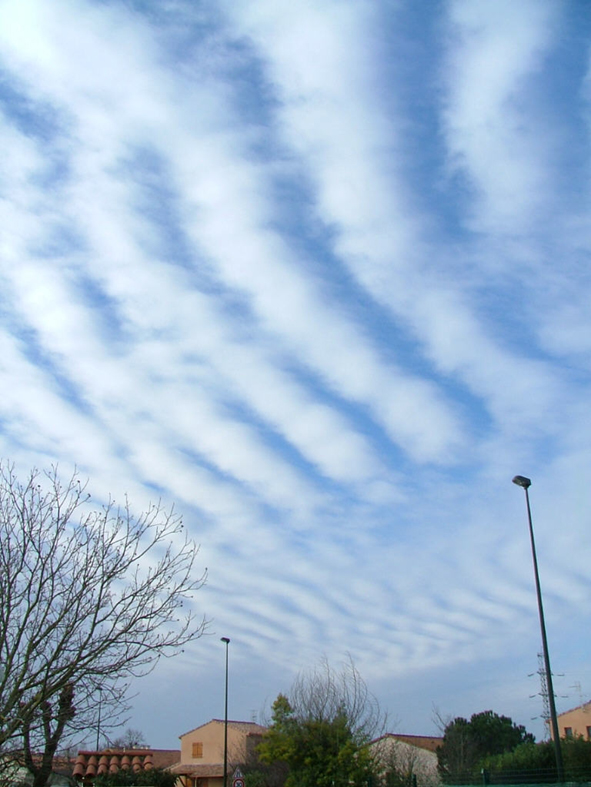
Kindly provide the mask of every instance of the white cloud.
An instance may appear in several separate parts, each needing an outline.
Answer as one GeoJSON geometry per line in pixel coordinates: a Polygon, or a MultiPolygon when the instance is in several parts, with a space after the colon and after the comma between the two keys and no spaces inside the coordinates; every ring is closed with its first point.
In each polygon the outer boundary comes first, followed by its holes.
{"type": "MultiPolygon", "coordinates": [[[[288,18],[271,11],[264,2],[233,12],[255,43],[272,77],[273,87],[282,101],[278,112],[285,138],[295,148],[317,188],[319,216],[337,230],[334,248],[359,282],[413,332],[420,350],[439,373],[449,376],[477,397],[495,420],[513,430],[538,422],[556,408],[556,403],[564,394],[561,382],[550,367],[513,352],[508,343],[498,343],[468,303],[471,292],[445,272],[431,257],[435,252],[421,235],[421,219],[428,229],[428,219],[420,215],[412,201],[412,189],[402,176],[402,160],[405,154],[404,120],[386,118],[377,89],[376,63],[369,48],[372,37],[379,38],[376,22],[359,3],[285,8],[288,18]],[[324,68],[317,68],[308,46],[321,60],[324,68]],[[291,46],[292,37],[306,41],[306,46],[291,46]]],[[[545,4],[535,17],[537,34],[529,34],[531,57],[513,64],[510,73],[527,66],[549,35],[550,7],[545,4]]],[[[456,86],[473,69],[461,49],[455,57],[458,74],[450,89],[465,95],[466,106],[471,107],[471,93],[456,86]]],[[[423,393],[411,384],[412,391],[400,401],[394,396],[388,397],[408,425],[415,426],[404,407],[423,393]]],[[[441,418],[419,405],[434,439],[447,433],[441,418]]],[[[473,13],[474,18],[487,33],[488,14],[473,13]]],[[[504,22],[502,30],[495,35],[514,51],[513,39],[501,34],[508,23],[504,22]]],[[[505,94],[509,80],[500,76],[497,92],[505,94]]],[[[495,91],[483,86],[483,95],[494,104],[495,91]]],[[[533,150],[528,159],[537,167],[539,158],[533,150]]],[[[494,74],[494,57],[485,61],[494,74]]],[[[467,46],[480,50],[467,35],[467,46]]],[[[362,375],[375,385],[376,375],[362,375]]],[[[500,15],[491,12],[491,27],[500,15]]],[[[460,8],[451,10],[461,22],[460,8]]],[[[479,142],[482,136],[476,127],[475,134],[479,142]]]]}
{"type": "MultiPolygon", "coordinates": [[[[141,505],[156,495],[177,503],[209,569],[209,583],[197,601],[242,646],[241,683],[260,670],[292,674],[325,653],[336,660],[348,649],[371,678],[441,673],[459,661],[471,666],[513,648],[521,659],[536,628],[524,512],[510,480],[515,471],[535,475],[536,519],[552,624],[582,606],[589,593],[585,539],[589,437],[585,329],[586,274],[573,263],[551,274],[547,242],[584,253],[586,205],[579,207],[577,243],[566,244],[565,223],[541,224],[561,198],[542,191],[554,176],[553,139],[531,139],[536,107],[528,86],[539,86],[558,13],[556,4],[444,3],[440,27],[449,37],[426,41],[443,103],[430,105],[432,127],[419,129],[430,148],[423,157],[412,137],[419,122],[405,102],[410,90],[404,70],[387,69],[390,94],[385,102],[382,52],[393,52],[404,32],[386,5],[360,2],[226,3],[213,14],[190,3],[167,4],[157,22],[119,2],[7,0],[0,9],[0,34],[6,78],[24,101],[18,106],[5,97],[0,142],[12,152],[0,164],[3,305],[0,355],[2,450],[20,462],[78,464],[100,496],[127,491],[141,505]],[[409,174],[430,167],[429,177],[444,189],[445,206],[409,174]],[[470,205],[451,183],[459,170],[474,189],[470,205]],[[530,323],[531,314],[543,300],[557,303],[530,323]],[[527,260],[527,273],[510,269],[513,259],[527,260]],[[555,527],[557,521],[573,523],[567,534],[555,527]],[[393,39],[379,27],[387,16],[393,39]]],[[[206,669],[210,654],[197,645],[193,662],[206,669]]],[[[400,4],[399,15],[420,13],[419,4],[400,4]]]]}
{"type": "Polygon", "coordinates": [[[450,67],[446,119],[446,135],[452,160],[465,172],[476,193],[474,224],[476,230],[491,232],[519,232],[531,223],[544,205],[546,195],[552,184],[547,160],[552,158],[551,147],[552,139],[548,133],[541,135],[539,126],[529,114],[532,88],[530,82],[543,66],[543,59],[559,28],[558,5],[550,0],[543,2],[525,2],[518,5],[503,1],[492,5],[458,0],[450,4],[450,67]]]}

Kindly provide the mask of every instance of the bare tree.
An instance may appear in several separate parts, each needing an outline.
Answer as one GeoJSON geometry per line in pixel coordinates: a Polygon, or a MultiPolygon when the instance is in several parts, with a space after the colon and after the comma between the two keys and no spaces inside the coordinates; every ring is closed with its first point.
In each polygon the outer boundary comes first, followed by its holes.
{"type": "Polygon", "coordinates": [[[369,741],[381,735],[385,729],[387,718],[381,711],[377,699],[372,695],[349,655],[341,670],[336,672],[324,658],[317,667],[308,672],[301,673],[293,683],[289,696],[289,700],[296,717],[319,722],[330,722],[344,715],[352,732],[362,740],[369,741]]]}
{"type": "Polygon", "coordinates": [[[52,769],[54,757],[61,739],[68,724],[75,716],[75,707],[73,703],[73,684],[66,684],[60,692],[55,704],[46,699],[42,702],[38,713],[28,717],[23,718],[22,732],[23,746],[22,760],[27,769],[33,774],[33,781],[34,787],[45,784],[52,769]],[[39,740],[39,733],[43,735],[44,743],[42,753],[34,753],[34,742],[39,740]],[[34,723],[38,718],[40,722],[38,726],[34,723]]]}
{"type": "Polygon", "coordinates": [[[288,778],[286,783],[319,787],[365,787],[377,772],[377,762],[369,742],[384,730],[385,719],[374,696],[370,693],[350,657],[341,671],[334,671],[325,658],[314,670],[300,674],[292,686],[289,697],[280,694],[274,702],[271,723],[257,749],[260,760],[265,765],[284,765],[271,773],[259,772],[259,781],[268,787],[276,783],[276,778],[288,778]]]}
{"type": "Polygon", "coordinates": [[[180,516],[155,504],[136,517],[127,501],[121,510],[111,501],[96,510],[89,505],[90,496],[76,474],[62,485],[55,467],[44,474],[34,469],[23,484],[19,481],[12,466],[0,463],[0,710],[0,751],[20,747],[29,752],[41,749],[46,755],[40,769],[30,756],[26,757],[35,777],[35,787],[43,787],[51,770],[51,759],[67,731],[75,729],[77,722],[96,725],[102,706],[103,718],[117,716],[123,707],[128,681],[151,670],[161,656],[173,655],[202,634],[206,623],[192,613],[190,599],[205,580],[205,574],[194,575],[198,547],[185,536],[180,516]]]}
{"type": "Polygon", "coordinates": [[[145,736],[141,730],[127,727],[120,736],[110,741],[110,748],[121,749],[133,749],[140,748],[146,744],[145,736]]]}

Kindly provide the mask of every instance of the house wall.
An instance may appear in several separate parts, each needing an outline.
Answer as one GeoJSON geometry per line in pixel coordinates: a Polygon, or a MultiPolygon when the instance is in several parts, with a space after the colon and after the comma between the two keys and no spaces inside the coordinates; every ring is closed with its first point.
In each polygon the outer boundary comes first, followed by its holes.
{"type": "Polygon", "coordinates": [[[440,779],[437,766],[437,756],[435,752],[418,746],[412,745],[388,735],[371,744],[383,767],[384,778],[388,772],[394,771],[408,779],[412,776],[416,776],[418,787],[433,787],[440,784],[440,779]]]}
{"type": "MultiPolygon", "coordinates": [[[[224,754],[224,722],[213,721],[188,733],[181,738],[181,763],[214,764],[223,762],[224,754]],[[195,756],[194,744],[202,744],[201,751],[201,756],[195,756]]],[[[237,760],[243,759],[245,735],[228,724],[228,759],[237,760]]]]}
{"type": "MultiPolygon", "coordinates": [[[[213,720],[181,736],[181,763],[194,765],[221,764],[224,758],[224,722],[219,720],[213,720]]],[[[228,722],[228,763],[242,763],[247,760],[252,748],[259,741],[264,728],[258,725],[240,722],[228,722]]]]}
{"type": "Polygon", "coordinates": [[[558,725],[560,737],[582,736],[586,740],[591,740],[591,702],[590,702],[566,712],[558,715],[558,725]]]}

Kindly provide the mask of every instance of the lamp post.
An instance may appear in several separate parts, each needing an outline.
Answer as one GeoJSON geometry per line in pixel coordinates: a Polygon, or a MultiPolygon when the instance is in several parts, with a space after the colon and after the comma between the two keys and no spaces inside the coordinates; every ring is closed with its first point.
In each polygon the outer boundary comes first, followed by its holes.
{"type": "Polygon", "coordinates": [[[230,639],[222,636],[221,641],[225,643],[225,702],[224,725],[224,754],[223,777],[223,787],[227,787],[227,771],[228,749],[228,646],[230,642],[230,639]]]}
{"type": "Polygon", "coordinates": [[[101,727],[101,720],[102,698],[102,687],[98,685],[97,689],[99,693],[98,708],[97,732],[96,739],[96,750],[99,751],[99,747],[101,727]]]}
{"type": "Polygon", "coordinates": [[[558,782],[564,782],[564,773],[559,733],[552,678],[543,607],[534,535],[528,489],[531,484],[531,479],[517,475],[512,479],[513,483],[523,488],[525,492],[529,529],[536,590],[544,661],[549,704],[552,735],[554,742],[557,777],[558,782]]]}

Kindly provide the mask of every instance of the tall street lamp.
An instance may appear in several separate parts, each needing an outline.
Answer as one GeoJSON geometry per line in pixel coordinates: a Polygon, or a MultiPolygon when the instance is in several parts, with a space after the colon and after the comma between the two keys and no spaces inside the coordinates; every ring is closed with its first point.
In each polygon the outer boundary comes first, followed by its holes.
{"type": "Polygon", "coordinates": [[[228,646],[230,642],[230,639],[222,636],[221,641],[225,643],[225,703],[224,726],[224,755],[223,778],[223,787],[227,787],[227,771],[228,749],[228,646]]]}
{"type": "Polygon", "coordinates": [[[513,483],[523,488],[525,493],[530,537],[536,589],[544,661],[550,713],[552,735],[554,743],[557,775],[558,782],[564,782],[564,773],[559,733],[552,678],[542,599],[532,520],[528,489],[531,485],[531,479],[517,475],[512,479],[513,483]]]}
{"type": "Polygon", "coordinates": [[[102,698],[102,686],[98,686],[97,689],[99,693],[98,708],[97,732],[96,739],[96,750],[99,751],[99,747],[101,727],[101,720],[102,698]]]}

